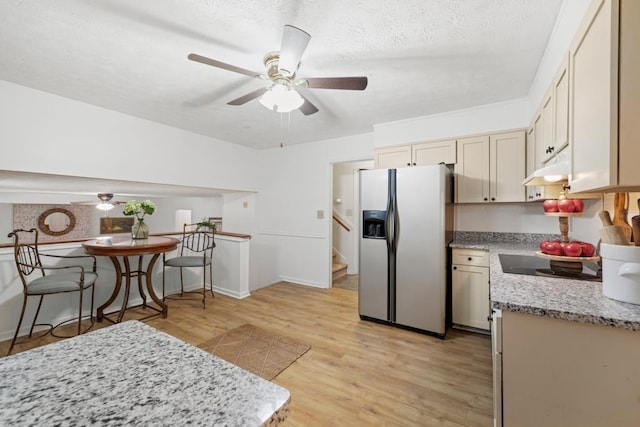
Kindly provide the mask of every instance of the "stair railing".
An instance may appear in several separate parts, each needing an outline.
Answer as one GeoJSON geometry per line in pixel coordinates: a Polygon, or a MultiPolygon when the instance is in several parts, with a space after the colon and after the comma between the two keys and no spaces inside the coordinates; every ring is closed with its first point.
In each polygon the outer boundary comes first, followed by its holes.
{"type": "Polygon", "coordinates": [[[350,232],[353,226],[354,225],[351,225],[349,220],[340,212],[334,208],[332,213],[332,217],[334,221],[336,221],[342,228],[348,232],[350,232]]]}

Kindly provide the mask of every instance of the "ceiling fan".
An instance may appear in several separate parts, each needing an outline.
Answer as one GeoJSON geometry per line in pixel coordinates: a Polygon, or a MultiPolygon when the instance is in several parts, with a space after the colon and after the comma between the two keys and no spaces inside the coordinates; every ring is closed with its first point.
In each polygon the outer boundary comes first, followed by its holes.
{"type": "Polygon", "coordinates": [[[83,205],[96,206],[96,208],[105,211],[113,209],[117,205],[124,204],[127,202],[117,201],[112,201],[114,194],[112,193],[98,193],[97,195],[98,201],[85,201],[71,202],[71,204],[76,205],[83,205]]]}
{"type": "Polygon", "coordinates": [[[297,108],[305,115],[315,114],[319,109],[295,89],[298,86],[315,89],[364,90],[369,82],[366,76],[346,77],[316,77],[296,78],[296,74],[300,65],[300,61],[311,37],[308,33],[296,27],[285,24],[284,28],[280,51],[267,53],[264,57],[263,62],[266,68],[266,74],[263,74],[225,63],[193,53],[188,55],[187,59],[252,77],[270,81],[270,85],[253,91],[227,103],[229,105],[242,105],[260,96],[260,103],[267,108],[277,112],[289,112],[297,108]]]}

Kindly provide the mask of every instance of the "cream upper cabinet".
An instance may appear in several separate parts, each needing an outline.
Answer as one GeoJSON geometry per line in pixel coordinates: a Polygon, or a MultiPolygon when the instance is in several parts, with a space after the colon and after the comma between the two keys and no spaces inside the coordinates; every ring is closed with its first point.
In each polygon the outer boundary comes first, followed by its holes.
{"type": "MultiPolygon", "coordinates": [[[[536,148],[535,127],[533,123],[527,131],[526,138],[526,167],[525,173],[527,177],[534,172],[537,168],[535,161],[536,155],[536,148]]],[[[544,186],[525,186],[526,196],[526,201],[536,201],[544,198],[544,186]]]]}
{"type": "Polygon", "coordinates": [[[439,141],[416,144],[412,145],[412,155],[413,165],[430,165],[442,163],[449,164],[456,164],[456,140],[447,140],[445,141],[439,141]]]}
{"type": "Polygon", "coordinates": [[[458,162],[455,166],[456,180],[456,203],[513,202],[525,202],[525,187],[522,186],[522,182],[525,177],[525,131],[518,131],[458,139],[458,162]]]}
{"type": "Polygon", "coordinates": [[[559,152],[569,143],[569,56],[566,55],[560,66],[558,71],[553,81],[553,93],[552,100],[553,104],[552,137],[552,145],[555,154],[559,152]]]}
{"type": "Polygon", "coordinates": [[[570,91],[569,134],[572,153],[572,169],[570,184],[572,193],[587,191],[640,188],[640,168],[637,163],[640,158],[640,144],[637,139],[640,134],[640,51],[640,0],[594,0],[588,9],[569,50],[570,91]]]}
{"type": "Polygon", "coordinates": [[[483,203],[489,201],[489,136],[485,136],[471,137],[459,139],[457,143],[458,161],[455,166],[456,189],[455,193],[456,203],[483,203]]]}
{"type": "Polygon", "coordinates": [[[543,102],[541,108],[541,122],[539,128],[540,134],[538,135],[540,145],[536,148],[540,159],[537,163],[539,168],[548,160],[558,151],[554,145],[553,139],[554,117],[554,103],[553,90],[550,88],[543,99],[543,102]]]}
{"type": "Polygon", "coordinates": [[[414,166],[440,164],[438,163],[452,164],[456,164],[456,140],[446,140],[420,143],[418,144],[387,147],[374,150],[374,164],[376,168],[392,168],[414,166]]]}
{"type": "MultiPolygon", "coordinates": [[[[569,143],[569,56],[567,55],[560,65],[551,85],[545,94],[541,104],[533,119],[532,124],[535,140],[535,150],[534,169],[543,167],[549,160],[560,152],[569,143]]],[[[527,174],[533,172],[528,170],[527,174]]]]}
{"type": "Polygon", "coordinates": [[[547,146],[543,138],[544,133],[542,109],[540,108],[535,115],[532,123],[534,143],[534,170],[540,168],[544,165],[544,160],[546,157],[547,146]]]}
{"type": "Polygon", "coordinates": [[[374,168],[393,168],[411,166],[412,147],[409,145],[405,146],[395,146],[384,148],[374,150],[374,168]]]}
{"type": "Polygon", "coordinates": [[[521,202],[525,201],[525,190],[521,183],[525,177],[525,131],[514,132],[492,135],[490,137],[490,200],[498,202],[521,202]]]}

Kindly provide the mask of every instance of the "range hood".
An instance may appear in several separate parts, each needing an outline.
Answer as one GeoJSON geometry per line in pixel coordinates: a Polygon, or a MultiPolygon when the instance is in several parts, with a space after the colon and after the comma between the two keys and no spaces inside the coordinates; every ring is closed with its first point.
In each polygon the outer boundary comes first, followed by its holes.
{"type": "Polygon", "coordinates": [[[546,163],[544,167],[536,170],[533,173],[526,177],[522,184],[526,186],[536,186],[559,185],[568,183],[568,179],[570,172],[571,165],[567,155],[564,153],[559,153],[546,163]]]}

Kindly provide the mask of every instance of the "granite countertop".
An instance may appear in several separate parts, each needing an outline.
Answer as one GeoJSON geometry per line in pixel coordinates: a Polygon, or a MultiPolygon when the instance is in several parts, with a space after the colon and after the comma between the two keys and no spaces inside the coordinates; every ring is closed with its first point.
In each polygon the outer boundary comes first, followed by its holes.
{"type": "Polygon", "coordinates": [[[274,425],[274,414],[279,414],[281,422],[287,411],[290,395],[287,390],[189,344],[137,321],[129,321],[0,359],[0,425],[184,425],[259,426],[265,424],[274,425]]]}
{"type": "Polygon", "coordinates": [[[640,305],[619,302],[604,296],[602,292],[602,283],[559,278],[552,278],[503,273],[498,255],[502,253],[532,255],[538,250],[538,242],[545,239],[559,238],[554,235],[514,235],[506,233],[467,233],[462,235],[456,234],[456,239],[450,244],[450,248],[460,248],[488,250],[490,255],[490,291],[493,308],[541,316],[626,329],[640,332],[640,305]]]}

